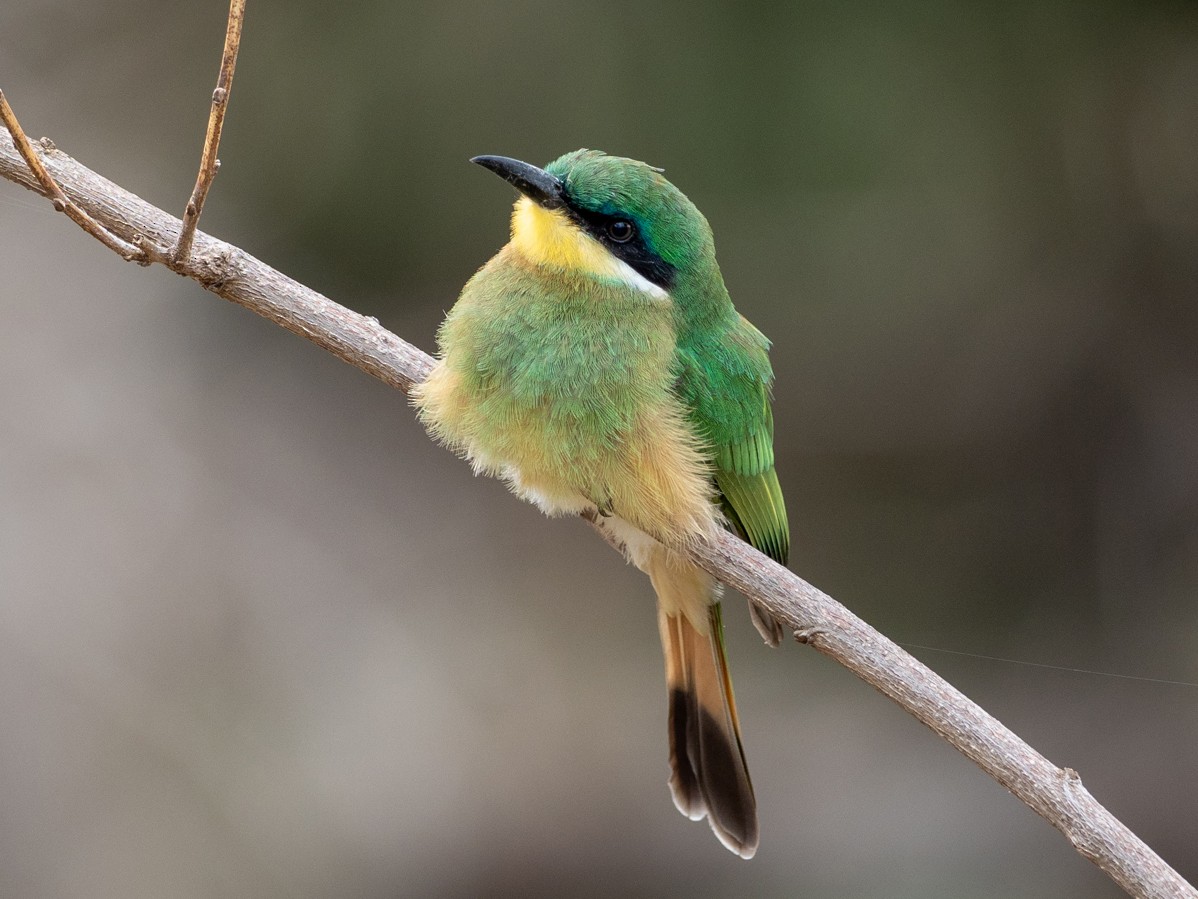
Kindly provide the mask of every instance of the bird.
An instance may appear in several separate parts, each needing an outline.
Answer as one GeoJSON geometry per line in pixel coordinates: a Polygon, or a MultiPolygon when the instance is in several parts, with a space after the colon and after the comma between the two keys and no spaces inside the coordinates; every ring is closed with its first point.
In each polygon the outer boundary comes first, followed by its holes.
{"type": "MultiPolygon", "coordinates": [[[[745,756],[725,648],[718,581],[687,558],[685,549],[727,527],[783,565],[789,554],[789,525],[774,462],[769,340],[734,308],[717,263],[711,226],[694,204],[656,166],[583,148],[541,167],[500,155],[471,159],[517,188],[509,242],[468,281],[438,330],[436,366],[412,393],[418,416],[434,438],[550,515],[588,515],[648,577],[656,593],[668,691],[669,785],[674,803],[691,821],[705,818],[722,844],[745,860],[755,855],[759,842],[757,804],[745,756]]],[[[778,646],[784,628],[769,611],[750,602],[752,620],[768,644],[778,646]]]]}

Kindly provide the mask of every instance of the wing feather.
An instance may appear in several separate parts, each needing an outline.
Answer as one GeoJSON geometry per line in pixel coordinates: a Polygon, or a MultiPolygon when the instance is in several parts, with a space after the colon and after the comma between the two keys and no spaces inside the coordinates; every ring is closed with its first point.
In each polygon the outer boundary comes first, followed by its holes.
{"type": "MultiPolygon", "coordinates": [[[[709,451],[713,477],[722,509],[731,528],[749,543],[784,566],[789,558],[789,525],[783,496],[774,465],[774,425],[769,392],[773,376],[768,359],[768,341],[744,318],[739,316],[727,331],[679,347],[679,378],[677,390],[709,451]]],[[[778,645],[784,632],[781,624],[765,609],[751,604],[755,624],[768,644],[778,645]]]]}

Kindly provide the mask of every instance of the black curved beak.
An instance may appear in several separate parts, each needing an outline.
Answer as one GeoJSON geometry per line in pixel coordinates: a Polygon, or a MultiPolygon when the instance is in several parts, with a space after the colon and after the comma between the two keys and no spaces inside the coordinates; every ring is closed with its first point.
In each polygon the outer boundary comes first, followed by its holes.
{"type": "Polygon", "coordinates": [[[523,194],[545,209],[556,209],[565,205],[564,186],[561,180],[540,168],[518,160],[502,156],[475,156],[470,161],[490,170],[510,183],[523,194]]]}

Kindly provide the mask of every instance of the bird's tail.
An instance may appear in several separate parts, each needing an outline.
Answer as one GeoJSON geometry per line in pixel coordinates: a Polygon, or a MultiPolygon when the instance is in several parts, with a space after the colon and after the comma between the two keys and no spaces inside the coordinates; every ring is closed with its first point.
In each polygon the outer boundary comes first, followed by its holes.
{"type": "Polygon", "coordinates": [[[669,693],[670,787],[676,807],[694,821],[706,816],[717,837],[729,849],[746,860],[755,854],[759,837],[755,798],[742,746],[738,718],[724,648],[722,623],[716,583],[704,572],[662,547],[648,559],[646,567],[658,596],[659,620],[669,693]]]}

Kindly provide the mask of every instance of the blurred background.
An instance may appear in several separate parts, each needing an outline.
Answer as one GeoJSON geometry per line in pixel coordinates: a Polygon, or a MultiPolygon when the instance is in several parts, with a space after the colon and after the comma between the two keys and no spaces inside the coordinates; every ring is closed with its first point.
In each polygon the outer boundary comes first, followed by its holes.
{"type": "MultiPolygon", "coordinates": [[[[836,3],[251,2],[216,181],[202,226],[427,349],[462,282],[505,241],[511,190],[465,160],[489,152],[543,162],[583,145],[660,164],[713,222],[724,275],[739,308],[775,341],[777,451],[793,525],[794,569],[914,652],[1058,764],[1076,767],[1091,792],[1193,882],[1198,867],[1198,6],[1184,2],[836,3]],[[1178,685],[1011,664],[922,647],[1171,681],[1178,685]]],[[[579,522],[547,520],[428,441],[401,396],[289,334],[163,271],[123,264],[33,194],[0,182],[0,896],[20,897],[395,896],[1115,897],[1120,892],[1051,828],[929,732],[835,664],[798,645],[764,649],[736,596],[728,602],[730,654],[763,824],[760,854],[744,864],[673,809],[666,786],[665,695],[650,586],[579,522]]],[[[0,5],[0,83],[27,128],[148,200],[179,213],[194,181],[228,6],[123,0],[21,0],[0,5]]]]}

